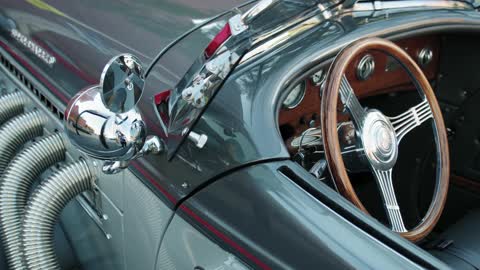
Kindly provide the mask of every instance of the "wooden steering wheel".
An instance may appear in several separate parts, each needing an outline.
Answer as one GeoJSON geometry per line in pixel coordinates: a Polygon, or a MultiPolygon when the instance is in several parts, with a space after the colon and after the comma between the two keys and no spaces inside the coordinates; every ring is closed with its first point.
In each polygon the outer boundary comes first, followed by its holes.
{"type": "Polygon", "coordinates": [[[337,129],[337,106],[339,94],[345,110],[349,113],[353,121],[357,137],[357,147],[363,148],[362,153],[372,172],[379,188],[387,216],[392,230],[409,240],[415,242],[423,238],[430,233],[438,221],[445,203],[449,184],[449,154],[446,131],[440,108],[429,83],[422,71],[410,56],[398,46],[387,40],[379,38],[367,38],[356,41],[348,46],[338,54],[327,77],[326,86],[322,95],[321,118],[321,124],[325,153],[329,169],[339,192],[360,209],[368,214],[368,212],[359,199],[350,181],[342,156],[337,129]],[[437,151],[437,162],[436,183],[432,202],[424,218],[411,230],[406,230],[393,186],[392,173],[397,160],[399,143],[406,134],[428,120],[432,123],[437,151]],[[374,109],[366,109],[361,106],[345,75],[345,71],[354,58],[365,51],[379,51],[386,54],[395,59],[408,73],[417,87],[422,102],[399,115],[392,117],[385,116],[381,111],[374,109]]]}

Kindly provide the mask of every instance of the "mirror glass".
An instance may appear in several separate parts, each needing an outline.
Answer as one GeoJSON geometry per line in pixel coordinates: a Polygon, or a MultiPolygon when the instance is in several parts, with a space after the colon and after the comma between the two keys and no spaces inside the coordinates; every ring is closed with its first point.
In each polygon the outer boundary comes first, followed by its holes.
{"type": "Polygon", "coordinates": [[[137,103],[139,101],[143,91],[145,78],[144,77],[144,70],[138,58],[129,54],[121,54],[111,59],[105,67],[102,73],[100,83],[102,90],[102,100],[106,107],[115,113],[123,113],[132,109],[137,103]]]}

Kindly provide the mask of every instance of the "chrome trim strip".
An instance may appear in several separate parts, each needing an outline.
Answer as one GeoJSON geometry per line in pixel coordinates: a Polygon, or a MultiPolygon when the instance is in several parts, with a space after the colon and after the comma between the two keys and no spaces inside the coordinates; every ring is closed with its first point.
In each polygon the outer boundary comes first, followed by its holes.
{"type": "Polygon", "coordinates": [[[382,199],[384,203],[389,221],[391,225],[393,231],[398,232],[407,232],[404,223],[396,197],[393,185],[392,176],[392,169],[385,171],[374,169],[373,171],[376,178],[381,191],[382,199]]]}
{"type": "Polygon", "coordinates": [[[294,27],[279,34],[277,37],[270,38],[275,34],[271,32],[261,36],[254,40],[254,45],[255,45],[266,39],[271,38],[271,39],[262,44],[246,53],[242,58],[239,63],[240,65],[250,60],[256,56],[266,51],[268,51],[284,43],[294,37],[318,25],[323,22],[323,18],[316,16],[302,22],[298,24],[294,27]]]}
{"type": "Polygon", "coordinates": [[[388,9],[393,9],[398,12],[398,9],[411,8],[449,9],[461,9],[459,10],[469,9],[474,10],[474,7],[464,2],[452,0],[441,0],[437,1],[421,0],[407,0],[403,1],[378,1],[357,3],[350,9],[346,9],[342,10],[342,6],[335,6],[325,7],[319,4],[318,9],[320,12],[308,19],[302,18],[295,19],[273,30],[253,38],[252,46],[257,46],[245,54],[243,58],[240,60],[239,65],[243,64],[261,54],[274,48],[320,24],[331,17],[333,13],[339,15],[357,12],[373,12],[388,9]],[[259,44],[263,41],[266,41],[262,44],[259,44]]]}
{"type": "Polygon", "coordinates": [[[397,138],[397,143],[399,144],[402,138],[408,133],[415,128],[421,125],[422,123],[431,118],[433,119],[433,116],[430,105],[427,99],[412,107],[403,113],[397,116],[393,117],[389,117],[389,119],[394,128],[397,138]]]}
{"type": "Polygon", "coordinates": [[[332,7],[339,5],[334,1],[331,5],[325,6],[321,4],[317,4],[317,8],[312,11],[306,11],[303,16],[298,16],[298,17],[284,23],[271,30],[254,37],[253,38],[252,45],[256,45],[261,42],[268,39],[275,35],[280,33],[291,27],[297,26],[300,23],[310,19],[307,17],[320,16],[324,19],[328,19],[332,16],[331,11],[332,7]]]}
{"type": "Polygon", "coordinates": [[[276,0],[262,0],[257,4],[242,15],[242,20],[244,24],[248,24],[252,22],[258,15],[271,8],[280,1],[276,0]]]}
{"type": "Polygon", "coordinates": [[[418,8],[429,8],[434,9],[438,8],[443,9],[473,9],[473,6],[464,2],[457,1],[451,0],[439,0],[435,1],[429,0],[414,0],[392,1],[377,1],[365,2],[358,2],[353,6],[353,11],[376,11],[388,9],[418,8]]]}

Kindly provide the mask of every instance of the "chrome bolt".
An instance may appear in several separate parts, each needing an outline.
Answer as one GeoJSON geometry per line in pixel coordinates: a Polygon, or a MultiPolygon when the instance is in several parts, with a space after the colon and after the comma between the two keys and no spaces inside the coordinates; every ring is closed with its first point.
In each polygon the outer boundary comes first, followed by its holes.
{"type": "Polygon", "coordinates": [[[204,134],[198,134],[192,131],[192,132],[189,133],[189,138],[196,146],[196,147],[200,148],[200,149],[204,147],[209,137],[204,134]]]}
{"type": "Polygon", "coordinates": [[[213,61],[209,63],[209,67],[208,69],[212,72],[216,71],[218,67],[217,66],[214,62],[215,61],[213,61]]]}
{"type": "Polygon", "coordinates": [[[184,96],[184,98],[190,98],[192,95],[192,93],[190,89],[187,89],[187,90],[183,92],[184,96]]]}

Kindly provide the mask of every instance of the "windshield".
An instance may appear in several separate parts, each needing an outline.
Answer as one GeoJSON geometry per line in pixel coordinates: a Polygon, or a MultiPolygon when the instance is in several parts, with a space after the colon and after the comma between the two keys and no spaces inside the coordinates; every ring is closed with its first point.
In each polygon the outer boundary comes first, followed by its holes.
{"type": "MultiPolygon", "coordinates": [[[[172,158],[179,147],[183,142],[209,103],[214,97],[216,90],[205,94],[205,104],[198,106],[185,98],[184,90],[195,85],[194,81],[199,79],[200,71],[207,61],[204,54],[200,56],[173,90],[169,99],[168,113],[169,117],[168,126],[168,137],[167,141],[169,158],[172,158]]],[[[280,1],[273,7],[267,11],[260,17],[252,21],[248,26],[249,34],[253,35],[266,32],[285,23],[288,20],[292,20],[293,17],[302,18],[311,10],[320,11],[317,7],[319,2],[332,3],[331,1],[306,1],[280,1]]],[[[221,29],[225,26],[228,19],[232,17],[231,13],[204,27],[214,27],[218,30],[214,33],[219,33],[221,29]]],[[[241,55],[236,55],[237,50],[227,57],[241,57],[241,55]]],[[[216,88],[220,88],[223,82],[220,82],[216,88]]],[[[215,57],[218,57],[226,54],[223,52],[215,57]]],[[[192,38],[188,40],[192,43],[192,38]]],[[[225,80],[228,74],[225,74],[225,80]]],[[[237,45],[239,47],[245,45],[237,45]]]]}

